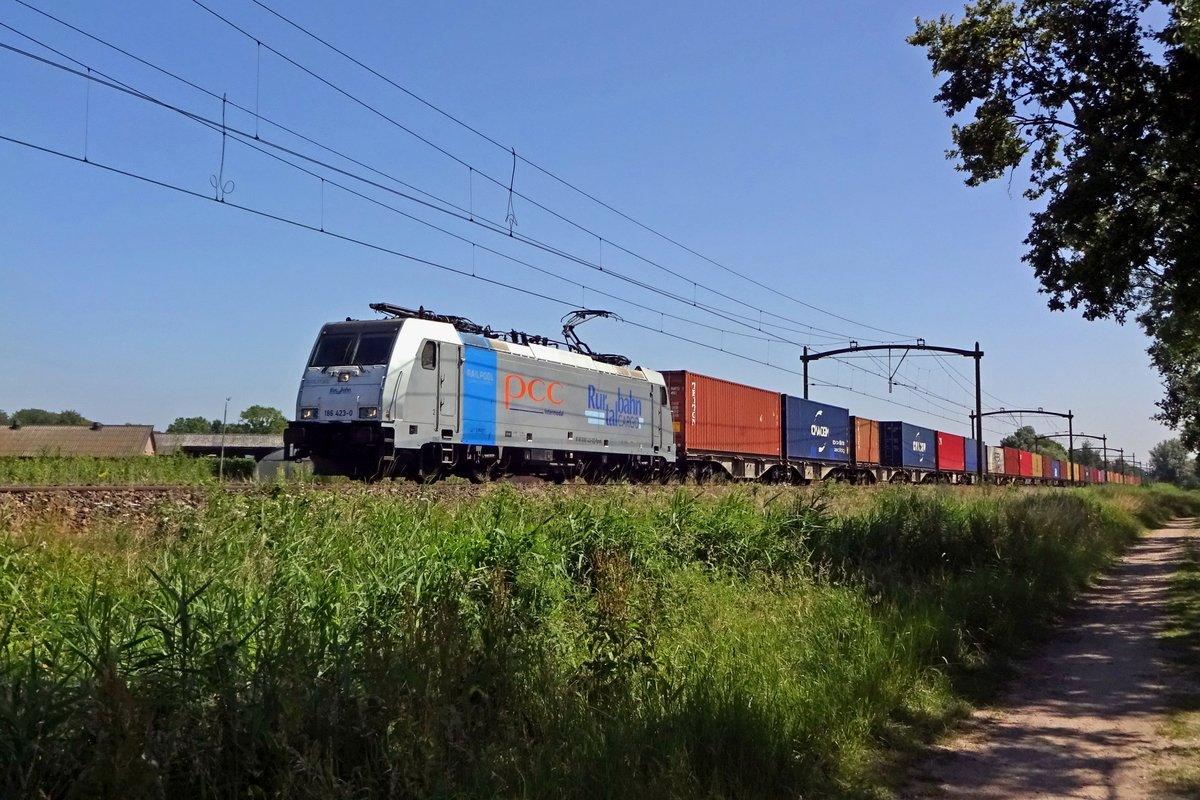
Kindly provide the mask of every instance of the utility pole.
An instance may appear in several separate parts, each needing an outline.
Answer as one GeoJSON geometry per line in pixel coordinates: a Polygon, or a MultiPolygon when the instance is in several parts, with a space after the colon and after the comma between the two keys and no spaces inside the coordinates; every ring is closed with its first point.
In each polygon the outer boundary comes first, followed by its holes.
{"type": "Polygon", "coordinates": [[[220,446],[219,467],[219,483],[223,482],[223,471],[225,448],[226,427],[228,406],[231,398],[226,396],[223,412],[220,446]]]}

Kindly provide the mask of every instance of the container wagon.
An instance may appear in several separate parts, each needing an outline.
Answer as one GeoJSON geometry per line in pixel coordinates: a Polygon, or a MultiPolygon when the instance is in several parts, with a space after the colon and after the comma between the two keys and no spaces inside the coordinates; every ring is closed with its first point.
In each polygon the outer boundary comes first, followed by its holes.
{"type": "Polygon", "coordinates": [[[882,438],[881,461],[884,466],[894,470],[890,478],[891,482],[928,482],[936,479],[936,460],[937,434],[934,430],[899,421],[880,422],[882,438]]]}
{"type": "Polygon", "coordinates": [[[663,371],[674,428],[674,442],[681,474],[701,481],[722,477],[738,480],[787,479],[782,446],[781,400],[778,393],[685,370],[663,371]]]}

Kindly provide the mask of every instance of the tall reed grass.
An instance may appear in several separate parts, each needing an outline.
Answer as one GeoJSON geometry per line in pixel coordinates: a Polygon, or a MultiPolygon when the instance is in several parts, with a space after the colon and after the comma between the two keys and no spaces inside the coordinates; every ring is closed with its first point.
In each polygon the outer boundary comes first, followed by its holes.
{"type": "Polygon", "coordinates": [[[136,529],[106,521],[78,536],[31,522],[0,535],[0,797],[87,797],[875,797],[895,772],[886,768],[902,743],[936,728],[961,711],[963,679],[1023,645],[1062,603],[1138,531],[1135,514],[1162,501],[1153,493],[991,492],[978,496],[912,489],[871,493],[852,511],[845,497],[808,492],[732,489],[712,495],[681,489],[656,495],[618,486],[600,497],[524,496],[500,486],[477,502],[452,507],[431,501],[279,486],[245,495],[213,491],[202,509],[165,507],[156,523],[136,529]]]}
{"type": "MultiPolygon", "coordinates": [[[[30,458],[0,457],[0,485],[194,485],[215,484],[220,471],[218,459],[180,455],[103,458],[52,456],[30,458]]],[[[223,473],[226,480],[248,480],[254,477],[255,465],[253,460],[241,458],[225,458],[223,473]]]]}

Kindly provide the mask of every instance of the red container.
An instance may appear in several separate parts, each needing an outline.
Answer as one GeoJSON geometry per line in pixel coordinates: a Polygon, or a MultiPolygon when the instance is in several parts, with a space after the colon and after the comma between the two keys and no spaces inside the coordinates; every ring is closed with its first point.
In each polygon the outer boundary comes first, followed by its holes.
{"type": "Polygon", "coordinates": [[[966,470],[965,457],[965,437],[938,431],[937,436],[937,470],[945,472],[962,472],[966,470]]]}
{"type": "Polygon", "coordinates": [[[1028,451],[1018,450],[1019,466],[1019,475],[1022,477],[1033,477],[1033,454],[1028,451]]]}
{"type": "Polygon", "coordinates": [[[880,464],[880,431],[879,422],[874,420],[851,416],[851,422],[854,433],[850,459],[852,463],[873,464],[880,464]]]}
{"type": "Polygon", "coordinates": [[[1014,448],[1003,447],[1004,459],[1004,475],[1016,477],[1020,475],[1019,458],[1019,451],[1014,448]]]}
{"type": "Polygon", "coordinates": [[[781,457],[781,394],[687,371],[669,371],[663,373],[667,385],[669,401],[674,420],[675,444],[679,453],[696,452],[781,457]]]}

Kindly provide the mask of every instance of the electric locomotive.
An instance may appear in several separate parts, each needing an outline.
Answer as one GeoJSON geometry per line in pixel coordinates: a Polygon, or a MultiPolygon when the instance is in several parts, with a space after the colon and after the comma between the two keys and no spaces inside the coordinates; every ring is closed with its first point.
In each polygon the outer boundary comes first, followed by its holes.
{"type": "Polygon", "coordinates": [[[574,333],[575,324],[607,312],[577,312],[564,327],[565,343],[517,332],[498,333],[462,318],[380,303],[369,306],[388,318],[327,323],[321,329],[302,377],[295,417],[283,436],[290,458],[311,458],[316,474],[339,474],[368,480],[396,475],[427,481],[455,473],[480,483],[500,475],[536,475],[559,482],[579,475],[596,483],[619,477],[635,480],[667,479],[673,474],[676,458],[666,384],[661,373],[630,365],[624,356],[593,353],[574,333]]]}

